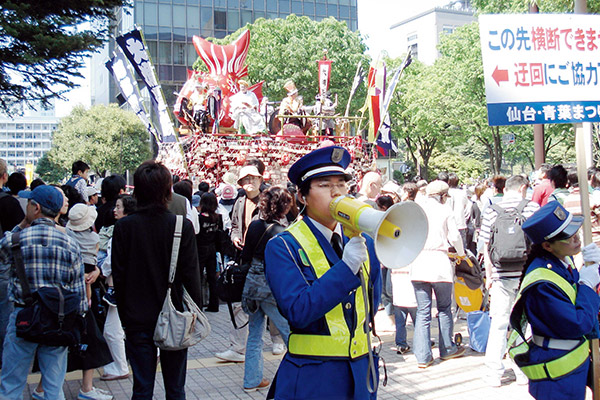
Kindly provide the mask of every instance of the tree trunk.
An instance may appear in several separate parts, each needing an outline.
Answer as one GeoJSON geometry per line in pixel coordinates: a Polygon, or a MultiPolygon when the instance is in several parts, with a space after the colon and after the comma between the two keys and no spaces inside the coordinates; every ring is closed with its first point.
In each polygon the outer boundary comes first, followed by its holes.
{"type": "Polygon", "coordinates": [[[499,132],[499,127],[492,127],[492,133],[494,142],[493,146],[494,154],[494,174],[500,174],[502,164],[503,152],[501,138],[499,132]]]}

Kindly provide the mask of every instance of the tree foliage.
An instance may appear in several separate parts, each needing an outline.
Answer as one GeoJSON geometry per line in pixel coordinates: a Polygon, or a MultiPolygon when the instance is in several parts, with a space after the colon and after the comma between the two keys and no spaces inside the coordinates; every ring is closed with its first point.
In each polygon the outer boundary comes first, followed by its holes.
{"type": "Polygon", "coordinates": [[[44,182],[48,184],[57,184],[61,182],[70,172],[70,170],[56,164],[50,160],[48,153],[45,153],[38,161],[37,166],[35,171],[44,182]]]}
{"type": "MultiPolygon", "coordinates": [[[[318,92],[318,73],[316,60],[322,58],[324,49],[328,50],[327,58],[333,60],[330,81],[330,90],[333,96],[338,95],[338,112],[344,113],[358,62],[362,63],[364,69],[368,70],[369,59],[365,54],[366,46],[358,32],[352,32],[345,23],[330,17],[317,22],[305,16],[300,17],[293,14],[284,19],[268,19],[261,18],[222,39],[208,38],[213,42],[219,44],[228,44],[237,38],[244,29],[249,29],[251,36],[249,51],[246,61],[248,65],[249,79],[253,83],[265,80],[263,94],[273,100],[279,100],[287,95],[283,86],[287,80],[292,79],[304,100],[304,104],[313,104],[315,96],[318,92]]],[[[352,110],[359,108],[364,102],[366,91],[362,84],[352,103],[352,110]]],[[[197,70],[206,70],[202,61],[199,57],[193,67],[197,70]]]]}
{"type": "Polygon", "coordinates": [[[50,1],[28,0],[3,0],[0,16],[0,108],[8,112],[18,102],[31,103],[39,100],[45,105],[52,97],[57,97],[76,86],[73,82],[73,77],[81,77],[79,69],[82,65],[82,57],[97,49],[108,36],[108,20],[114,17],[114,8],[126,4],[127,0],[54,0],[50,1]]]}
{"type": "Polygon", "coordinates": [[[86,110],[83,106],[75,107],[70,114],[62,119],[54,135],[51,149],[48,154],[49,161],[69,171],[74,160],[84,160],[99,175],[104,175],[106,171],[121,173],[128,169],[133,170],[143,161],[151,158],[149,133],[134,113],[120,109],[114,103],[108,106],[98,105],[86,110]]]}

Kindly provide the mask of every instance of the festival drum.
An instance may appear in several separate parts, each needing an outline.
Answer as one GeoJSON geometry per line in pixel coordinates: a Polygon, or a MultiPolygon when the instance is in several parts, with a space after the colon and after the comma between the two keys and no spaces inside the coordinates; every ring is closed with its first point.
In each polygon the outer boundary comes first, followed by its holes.
{"type": "MultiPolygon", "coordinates": [[[[271,135],[276,135],[281,129],[281,119],[276,116],[280,114],[280,108],[278,108],[269,116],[268,130],[271,135]]],[[[292,124],[298,126],[302,131],[304,135],[312,125],[307,122],[307,118],[283,118],[285,124],[292,124]]],[[[296,115],[305,115],[304,110],[300,109],[296,115]]]]}

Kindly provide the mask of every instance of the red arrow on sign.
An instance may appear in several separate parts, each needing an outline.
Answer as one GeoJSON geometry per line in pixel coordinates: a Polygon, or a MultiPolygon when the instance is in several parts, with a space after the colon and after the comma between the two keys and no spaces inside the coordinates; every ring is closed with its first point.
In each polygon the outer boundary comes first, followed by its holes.
{"type": "Polygon", "coordinates": [[[508,81],[508,70],[504,70],[498,69],[497,65],[492,75],[493,79],[497,82],[498,86],[500,86],[500,82],[504,81],[508,81]]]}

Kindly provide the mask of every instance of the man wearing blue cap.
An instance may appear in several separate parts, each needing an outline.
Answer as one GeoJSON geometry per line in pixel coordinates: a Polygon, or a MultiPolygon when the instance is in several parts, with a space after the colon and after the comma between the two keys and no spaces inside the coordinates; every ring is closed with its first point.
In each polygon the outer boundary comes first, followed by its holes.
{"type": "MultiPolygon", "coordinates": [[[[20,232],[20,243],[25,271],[31,292],[47,286],[64,288],[76,293],[80,296],[79,312],[83,314],[87,309],[85,290],[84,267],[79,247],[75,240],[56,228],[54,220],[63,205],[63,194],[53,186],[42,185],[37,187],[32,191],[21,191],[18,196],[28,199],[25,222],[31,226],[22,229],[21,225],[16,226],[10,233],[20,232]]],[[[27,341],[16,336],[16,316],[25,303],[20,282],[13,267],[9,284],[9,299],[15,303],[15,309],[10,316],[4,345],[3,362],[0,386],[0,399],[21,399],[33,357],[37,354],[42,375],[42,382],[46,399],[57,399],[63,397],[62,388],[67,366],[67,346],[48,346],[27,341]]],[[[13,235],[8,233],[0,242],[0,264],[14,264],[11,247],[13,235]]]]}
{"type": "MultiPolygon", "coordinates": [[[[582,224],[582,218],[569,213],[557,200],[548,203],[528,219],[521,227],[533,244],[526,266],[526,274],[521,284],[521,288],[511,315],[511,324],[522,338],[528,321],[533,335],[528,346],[510,348],[510,355],[529,379],[529,392],[534,398],[547,400],[570,399],[585,399],[585,391],[590,365],[588,337],[598,337],[598,314],[600,307],[600,298],[596,292],[600,279],[598,264],[600,260],[600,249],[593,243],[583,249],[583,261],[593,264],[582,267],[579,271],[574,267],[573,256],[582,251],[578,231],[582,224]]],[[[511,340],[518,337],[514,333],[511,340]]]]}
{"type": "MultiPolygon", "coordinates": [[[[381,291],[380,268],[371,239],[360,236],[349,239],[345,236],[341,226],[330,214],[329,205],[335,197],[347,195],[346,182],[350,177],[344,171],[350,161],[350,154],[343,147],[331,146],[313,151],[300,159],[289,169],[288,178],[299,187],[299,201],[303,208],[303,219],[293,224],[283,233],[270,240],[265,250],[266,276],[282,315],[288,320],[290,327],[288,350],[281,363],[268,397],[278,399],[375,399],[378,382],[377,370],[369,371],[368,332],[363,323],[377,309],[381,291]],[[367,283],[368,293],[363,292],[360,273],[367,283]],[[367,297],[369,306],[365,308],[364,298],[367,297]]],[[[375,355],[375,369],[379,360],[375,355]]]]}

